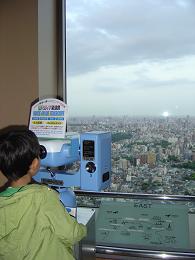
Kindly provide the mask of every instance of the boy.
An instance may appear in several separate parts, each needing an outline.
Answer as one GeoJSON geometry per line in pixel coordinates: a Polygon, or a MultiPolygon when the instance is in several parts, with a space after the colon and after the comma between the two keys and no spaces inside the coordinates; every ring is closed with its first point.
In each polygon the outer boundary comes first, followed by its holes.
{"type": "Polygon", "coordinates": [[[86,227],[78,222],[69,215],[59,200],[58,193],[50,189],[46,186],[37,184],[30,184],[33,176],[36,174],[40,166],[40,157],[39,159],[40,147],[37,138],[33,132],[29,130],[18,130],[16,131],[10,131],[0,137],[0,171],[7,177],[8,181],[9,187],[0,193],[0,260],[70,260],[74,259],[72,249],[73,245],[80,240],[86,235],[86,227]]]}

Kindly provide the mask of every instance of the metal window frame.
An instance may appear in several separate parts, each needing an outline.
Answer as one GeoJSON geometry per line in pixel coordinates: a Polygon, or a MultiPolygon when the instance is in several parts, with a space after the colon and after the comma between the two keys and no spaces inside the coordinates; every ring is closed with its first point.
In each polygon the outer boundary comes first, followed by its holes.
{"type": "Polygon", "coordinates": [[[58,51],[57,49],[58,57],[58,74],[57,79],[58,77],[57,84],[57,92],[58,98],[62,100],[67,104],[67,82],[66,78],[67,74],[66,63],[66,0],[58,0],[57,3],[57,31],[58,51]]]}

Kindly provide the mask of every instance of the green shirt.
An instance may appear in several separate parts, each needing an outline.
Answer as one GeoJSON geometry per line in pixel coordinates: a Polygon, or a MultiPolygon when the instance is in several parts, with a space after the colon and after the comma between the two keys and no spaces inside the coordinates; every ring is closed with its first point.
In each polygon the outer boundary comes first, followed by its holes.
{"type": "Polygon", "coordinates": [[[16,193],[17,192],[19,192],[23,190],[25,188],[23,187],[18,187],[12,188],[14,187],[8,187],[5,191],[1,192],[0,193],[0,197],[9,197],[16,193]]]}
{"type": "Polygon", "coordinates": [[[73,245],[82,239],[86,234],[86,227],[78,222],[68,214],[65,208],[59,200],[58,193],[42,185],[33,184],[17,188],[9,188],[3,192],[0,193],[0,260],[74,260],[72,249],[73,245]]]}

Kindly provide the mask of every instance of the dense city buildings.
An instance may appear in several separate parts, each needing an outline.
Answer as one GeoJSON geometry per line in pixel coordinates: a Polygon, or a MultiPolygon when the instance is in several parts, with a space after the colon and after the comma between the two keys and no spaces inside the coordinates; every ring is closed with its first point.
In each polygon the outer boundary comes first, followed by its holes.
{"type": "Polygon", "coordinates": [[[185,116],[187,117],[146,117],[142,118],[125,116],[121,117],[94,117],[70,118],[68,124],[68,131],[79,132],[79,133],[93,130],[110,131],[112,134],[112,182],[109,190],[123,192],[161,194],[190,195],[195,195],[195,117],[185,116]]]}

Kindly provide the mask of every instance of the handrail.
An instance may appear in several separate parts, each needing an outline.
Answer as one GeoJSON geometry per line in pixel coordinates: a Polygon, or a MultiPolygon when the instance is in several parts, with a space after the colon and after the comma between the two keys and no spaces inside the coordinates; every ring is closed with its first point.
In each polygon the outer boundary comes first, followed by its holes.
{"type": "Polygon", "coordinates": [[[118,259],[124,259],[124,257],[136,257],[139,259],[143,257],[149,258],[160,259],[183,259],[181,260],[188,259],[195,259],[195,253],[187,252],[182,252],[166,251],[152,250],[142,249],[124,248],[118,247],[104,246],[100,245],[96,245],[96,256],[99,257],[104,255],[105,256],[107,255],[115,257],[115,260],[117,255],[120,258],[116,258],[118,259]]]}
{"type": "Polygon", "coordinates": [[[80,196],[99,197],[117,198],[134,199],[143,199],[160,200],[164,200],[183,201],[194,201],[195,203],[195,196],[183,195],[178,195],[152,194],[135,193],[131,193],[113,192],[100,192],[88,191],[78,190],[74,190],[76,196],[80,196]]]}

